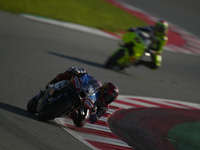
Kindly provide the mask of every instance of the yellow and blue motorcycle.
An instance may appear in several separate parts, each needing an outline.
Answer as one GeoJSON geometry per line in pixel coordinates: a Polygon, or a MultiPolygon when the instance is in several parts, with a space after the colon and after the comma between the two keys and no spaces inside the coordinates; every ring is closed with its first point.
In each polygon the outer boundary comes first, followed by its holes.
{"type": "Polygon", "coordinates": [[[143,31],[139,30],[135,30],[134,32],[129,32],[125,33],[122,37],[122,41],[123,43],[115,52],[111,54],[111,57],[109,57],[104,66],[106,68],[111,68],[115,66],[120,67],[118,68],[123,69],[132,65],[136,64],[141,58],[145,54],[150,56],[149,50],[148,48],[152,42],[151,42],[149,34],[143,31]]]}

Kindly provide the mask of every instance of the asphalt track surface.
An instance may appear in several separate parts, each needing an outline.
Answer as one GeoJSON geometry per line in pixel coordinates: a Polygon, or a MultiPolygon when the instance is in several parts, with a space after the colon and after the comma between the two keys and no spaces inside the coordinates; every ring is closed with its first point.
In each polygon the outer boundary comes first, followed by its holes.
{"type": "Polygon", "coordinates": [[[0,135],[0,149],[4,150],[9,149],[27,149],[31,150],[44,149],[53,150],[57,149],[61,150],[68,149],[88,149],[88,147],[78,141],[59,127],[53,124],[38,121],[35,116],[26,111],[27,102],[38,93],[40,89],[44,89],[45,85],[60,72],[65,71],[69,66],[84,67],[89,73],[94,76],[102,82],[109,81],[116,83],[120,90],[120,95],[128,95],[143,96],[170,99],[183,101],[200,103],[199,87],[200,79],[200,71],[199,67],[200,61],[199,56],[188,55],[169,52],[166,51],[163,55],[163,65],[158,71],[152,71],[142,66],[137,68],[133,67],[122,72],[115,70],[107,70],[102,67],[107,58],[117,47],[117,41],[102,37],[55,26],[29,20],[21,17],[17,15],[4,12],[0,12],[0,70],[0,81],[1,85],[0,104],[0,135]]]}

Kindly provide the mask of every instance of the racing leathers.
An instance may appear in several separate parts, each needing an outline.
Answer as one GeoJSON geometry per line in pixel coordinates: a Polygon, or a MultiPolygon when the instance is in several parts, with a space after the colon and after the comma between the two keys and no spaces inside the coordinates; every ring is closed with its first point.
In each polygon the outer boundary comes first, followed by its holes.
{"type": "MultiPolygon", "coordinates": [[[[88,111],[90,111],[89,120],[92,124],[93,123],[97,122],[100,117],[106,112],[109,106],[109,104],[103,104],[99,95],[102,86],[100,81],[91,76],[87,76],[90,77],[91,77],[90,82],[90,83],[97,92],[96,93],[96,99],[97,99],[95,103],[93,108],[88,111]]],[[[87,72],[85,69],[81,68],[75,69],[77,68],[71,67],[70,67],[63,73],[58,74],[55,78],[48,83],[46,87],[47,88],[49,84],[51,84],[64,80],[70,80],[72,76],[81,76],[85,74],[87,74],[87,72]]],[[[69,116],[73,121],[75,126],[78,127],[83,127],[85,124],[88,116],[86,115],[85,114],[85,118],[81,118],[80,111],[80,110],[78,111],[73,111],[69,116]]],[[[87,113],[87,108],[83,108],[85,113],[86,111],[87,113]]]]}
{"type": "Polygon", "coordinates": [[[143,27],[138,27],[130,28],[129,30],[130,32],[134,32],[136,30],[140,30],[146,32],[150,35],[150,38],[152,42],[147,51],[151,54],[152,61],[145,61],[141,60],[137,63],[134,65],[137,66],[143,63],[143,65],[152,69],[156,69],[161,66],[162,58],[163,49],[166,44],[168,40],[168,38],[166,34],[161,34],[159,35],[154,32],[155,28],[154,26],[147,26],[143,27]]]}

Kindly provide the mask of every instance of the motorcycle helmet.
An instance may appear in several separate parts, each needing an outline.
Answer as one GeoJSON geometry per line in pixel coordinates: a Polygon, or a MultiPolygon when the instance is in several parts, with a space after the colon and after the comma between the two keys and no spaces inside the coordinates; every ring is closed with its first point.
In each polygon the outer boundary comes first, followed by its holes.
{"type": "Polygon", "coordinates": [[[118,97],[119,91],[118,87],[114,84],[110,82],[106,82],[102,87],[101,91],[100,95],[101,93],[101,99],[103,104],[106,105],[111,103],[118,97]]]}
{"type": "Polygon", "coordinates": [[[163,35],[167,34],[168,29],[168,25],[169,26],[167,22],[162,20],[160,20],[156,22],[155,25],[155,30],[154,31],[156,35],[163,35]]]}

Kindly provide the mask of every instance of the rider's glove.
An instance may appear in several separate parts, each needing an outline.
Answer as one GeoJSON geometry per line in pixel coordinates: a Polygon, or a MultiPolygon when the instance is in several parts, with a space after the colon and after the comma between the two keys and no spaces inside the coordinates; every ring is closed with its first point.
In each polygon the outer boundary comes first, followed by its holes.
{"type": "Polygon", "coordinates": [[[90,114],[92,115],[96,114],[97,110],[97,107],[95,105],[92,110],[91,108],[90,114]]]}
{"type": "Polygon", "coordinates": [[[92,110],[90,110],[90,118],[89,116],[90,123],[94,124],[94,123],[98,121],[98,118],[96,112],[97,114],[97,107],[95,105],[95,108],[94,106],[92,110]]]}

